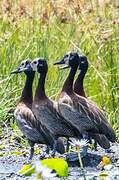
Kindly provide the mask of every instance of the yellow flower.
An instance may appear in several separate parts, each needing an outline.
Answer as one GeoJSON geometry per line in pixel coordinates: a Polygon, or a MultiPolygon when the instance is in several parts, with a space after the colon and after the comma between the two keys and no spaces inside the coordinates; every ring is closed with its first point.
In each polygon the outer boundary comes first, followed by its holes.
{"type": "Polygon", "coordinates": [[[104,166],[110,164],[111,162],[109,157],[107,156],[103,156],[102,161],[102,163],[104,166]]]}
{"type": "Polygon", "coordinates": [[[107,156],[103,156],[101,161],[98,165],[97,168],[100,169],[101,169],[105,166],[111,163],[110,158],[107,156]]]}

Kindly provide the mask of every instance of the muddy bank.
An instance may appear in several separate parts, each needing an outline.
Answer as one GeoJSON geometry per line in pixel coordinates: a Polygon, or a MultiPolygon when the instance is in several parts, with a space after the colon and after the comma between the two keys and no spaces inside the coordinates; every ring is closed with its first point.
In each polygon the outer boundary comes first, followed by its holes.
{"type": "MultiPolygon", "coordinates": [[[[18,173],[22,166],[27,163],[29,154],[29,147],[24,140],[24,136],[21,140],[21,132],[19,137],[12,129],[6,129],[6,127],[3,131],[3,135],[0,138],[0,180],[34,180],[36,176],[28,177],[20,176],[18,173]]],[[[83,164],[85,165],[85,169],[86,179],[88,180],[90,179],[96,180],[100,179],[97,177],[102,171],[102,169],[97,169],[97,166],[101,160],[104,155],[106,155],[104,150],[102,148],[98,147],[98,151],[94,151],[89,150],[88,152],[88,156],[87,157],[83,159],[83,164]]],[[[109,175],[108,180],[119,180],[119,143],[114,143],[116,144],[111,145],[111,153],[107,153],[111,160],[111,165],[105,170],[109,175]]],[[[69,164],[69,175],[67,179],[74,180],[83,179],[81,176],[81,172],[80,170],[78,158],[76,153],[71,153],[71,155],[65,155],[64,158],[66,158],[69,164]]],[[[41,148],[41,146],[37,145],[35,147],[36,150],[33,158],[32,163],[34,163],[34,161],[39,159],[39,151],[41,148]]],[[[60,178],[56,178],[54,179],[58,179],[60,178]]]]}
{"type": "MultiPolygon", "coordinates": [[[[30,177],[26,177],[18,175],[18,172],[21,168],[27,161],[28,157],[28,153],[27,155],[8,155],[1,157],[0,158],[0,180],[11,180],[9,179],[20,180],[22,179],[27,180],[31,180],[35,179],[35,176],[30,177]]],[[[100,158],[105,155],[105,152],[100,148],[99,147],[97,152],[93,151],[89,152],[88,157],[85,159],[83,159],[85,166],[85,171],[87,180],[91,178],[95,180],[100,178],[97,177],[101,171],[101,169],[97,169],[97,165],[100,161],[100,158]]],[[[116,144],[112,145],[111,150],[113,152],[107,154],[111,159],[111,165],[105,170],[109,175],[108,179],[113,180],[113,179],[118,180],[119,180],[119,145],[118,143],[114,143],[116,144]]],[[[71,159],[68,155],[69,167],[69,175],[68,179],[73,179],[75,180],[81,178],[79,179],[83,179],[83,177],[81,177],[80,168],[78,167],[79,163],[78,162],[77,156],[74,152],[74,154],[70,154],[74,156],[71,159]]],[[[33,162],[40,157],[37,155],[35,155],[33,159],[33,162]]],[[[60,178],[56,178],[54,179],[58,179],[60,178]]]]}

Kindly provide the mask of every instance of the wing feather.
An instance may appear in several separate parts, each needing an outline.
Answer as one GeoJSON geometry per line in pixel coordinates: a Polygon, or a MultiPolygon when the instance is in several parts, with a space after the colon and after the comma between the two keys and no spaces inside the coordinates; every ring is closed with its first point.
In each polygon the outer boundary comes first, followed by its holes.
{"type": "Polygon", "coordinates": [[[94,133],[96,132],[102,134],[104,134],[111,142],[115,142],[116,139],[114,131],[104,115],[104,114],[93,102],[88,99],[84,97],[73,94],[70,98],[68,95],[68,104],[62,102],[66,102],[65,101],[60,99],[59,104],[59,110],[62,116],[68,120],[66,121],[72,121],[72,126],[74,123],[74,126],[78,126],[80,132],[87,131],[92,131],[92,129],[94,133]],[[73,106],[70,106],[71,102],[73,103],[73,106]]]}
{"type": "Polygon", "coordinates": [[[74,133],[70,128],[64,121],[63,118],[61,118],[57,112],[57,111],[54,110],[54,112],[47,106],[49,105],[46,105],[42,106],[38,106],[37,110],[35,107],[33,111],[36,117],[40,122],[43,126],[45,126],[48,131],[54,136],[69,136],[67,137],[72,136],[70,137],[74,136],[74,133]]]}
{"type": "Polygon", "coordinates": [[[42,132],[42,128],[39,122],[37,121],[36,120],[31,110],[26,106],[18,106],[15,111],[14,114],[16,121],[17,125],[22,132],[26,137],[28,139],[34,142],[44,143],[45,140],[44,139],[42,132]]]}

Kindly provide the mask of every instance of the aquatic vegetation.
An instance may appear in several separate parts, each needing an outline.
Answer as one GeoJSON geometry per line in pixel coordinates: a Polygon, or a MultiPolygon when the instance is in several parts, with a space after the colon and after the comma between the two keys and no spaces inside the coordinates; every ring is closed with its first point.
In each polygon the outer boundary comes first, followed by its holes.
{"type": "Polygon", "coordinates": [[[78,156],[81,170],[82,175],[84,178],[84,180],[86,180],[84,169],[82,160],[81,155],[81,151],[84,149],[82,148],[88,146],[88,140],[84,139],[78,140],[75,139],[73,140],[69,143],[73,146],[75,146],[78,152],[78,156]]]}
{"type": "Polygon", "coordinates": [[[52,170],[47,167],[48,166],[43,165],[43,163],[39,161],[37,161],[35,162],[36,174],[37,177],[35,178],[39,180],[40,179],[51,178],[56,177],[56,173],[52,173],[52,170]]]}
{"type": "Polygon", "coordinates": [[[55,177],[57,175],[60,177],[67,177],[68,175],[68,165],[67,163],[64,159],[60,158],[48,158],[50,159],[45,159],[40,161],[40,160],[35,161],[34,164],[34,165],[29,164],[25,164],[18,173],[26,176],[32,176],[30,175],[35,174],[37,179],[44,178],[48,178],[55,177]]]}
{"type": "Polygon", "coordinates": [[[50,168],[54,170],[55,170],[55,171],[57,174],[58,175],[61,177],[65,177],[68,176],[68,164],[64,159],[60,158],[48,158],[50,159],[46,159],[42,160],[42,162],[43,164],[48,166],[50,168]]]}
{"type": "Polygon", "coordinates": [[[31,176],[34,172],[35,174],[35,168],[31,166],[33,165],[29,164],[25,164],[18,173],[25,176],[31,176]]]}
{"type": "Polygon", "coordinates": [[[81,147],[88,146],[88,140],[84,139],[78,140],[74,139],[71,141],[70,142],[71,145],[76,147],[77,149],[81,150],[83,148],[81,147]]]}
{"type": "Polygon", "coordinates": [[[110,158],[107,156],[103,156],[102,161],[103,164],[106,165],[110,164],[111,162],[110,158]]]}

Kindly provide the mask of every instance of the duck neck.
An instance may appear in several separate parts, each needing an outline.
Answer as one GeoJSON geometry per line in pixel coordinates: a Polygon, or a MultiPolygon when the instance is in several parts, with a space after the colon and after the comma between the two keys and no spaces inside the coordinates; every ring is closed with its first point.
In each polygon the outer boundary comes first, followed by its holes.
{"type": "Polygon", "coordinates": [[[22,95],[20,99],[20,102],[24,102],[26,104],[32,105],[33,100],[32,87],[33,82],[35,74],[35,72],[29,72],[29,74],[26,74],[26,80],[24,88],[22,92],[22,95]]]}
{"type": "Polygon", "coordinates": [[[77,67],[73,68],[71,68],[70,72],[63,86],[62,91],[63,92],[72,93],[73,91],[73,83],[76,72],[77,71],[77,67]]]}
{"type": "Polygon", "coordinates": [[[38,85],[36,89],[35,97],[34,101],[37,101],[42,100],[48,98],[46,97],[45,88],[45,80],[47,72],[43,72],[45,73],[41,73],[40,76],[38,83],[38,85]]]}
{"type": "Polygon", "coordinates": [[[84,82],[84,78],[87,71],[87,67],[85,70],[81,70],[75,82],[74,87],[74,92],[81,96],[85,97],[86,95],[85,94],[83,80],[84,82]]]}

